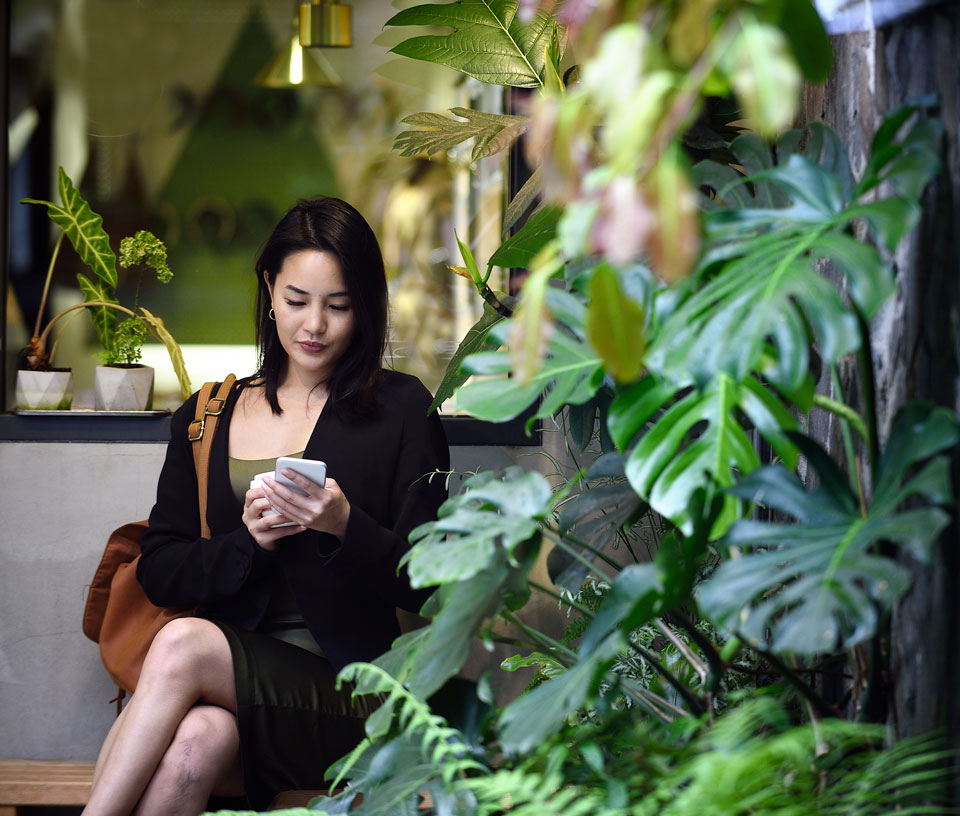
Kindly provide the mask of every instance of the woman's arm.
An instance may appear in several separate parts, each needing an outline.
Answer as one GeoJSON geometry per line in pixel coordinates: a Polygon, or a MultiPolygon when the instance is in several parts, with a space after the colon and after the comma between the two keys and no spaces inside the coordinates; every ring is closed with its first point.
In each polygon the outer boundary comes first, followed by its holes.
{"type": "MultiPolygon", "coordinates": [[[[142,554],[137,566],[137,577],[152,603],[163,606],[206,606],[236,594],[259,571],[258,566],[270,563],[274,555],[258,547],[238,516],[236,528],[223,532],[217,531],[209,538],[201,537],[197,478],[187,426],[193,417],[197,396],[193,395],[175,414],[171,424],[171,437],[158,484],[156,503],[151,511],[149,529],[141,543],[142,554]]],[[[211,471],[211,479],[218,475],[211,471]]]]}

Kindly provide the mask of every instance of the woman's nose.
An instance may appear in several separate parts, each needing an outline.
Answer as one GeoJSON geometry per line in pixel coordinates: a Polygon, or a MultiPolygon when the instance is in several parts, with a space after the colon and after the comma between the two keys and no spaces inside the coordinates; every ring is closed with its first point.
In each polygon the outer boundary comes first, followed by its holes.
{"type": "Polygon", "coordinates": [[[323,308],[315,308],[310,310],[306,323],[305,328],[312,333],[317,334],[322,334],[325,328],[325,322],[323,308]]]}

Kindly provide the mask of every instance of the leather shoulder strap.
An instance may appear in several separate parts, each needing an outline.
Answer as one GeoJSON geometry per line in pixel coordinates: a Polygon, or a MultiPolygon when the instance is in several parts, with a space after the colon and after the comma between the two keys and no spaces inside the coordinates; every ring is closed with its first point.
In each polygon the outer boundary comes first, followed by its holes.
{"type": "Polygon", "coordinates": [[[210,531],[206,519],[208,493],[209,461],[214,435],[228,396],[236,380],[235,374],[229,374],[222,383],[206,382],[199,393],[196,408],[195,417],[188,427],[188,437],[191,442],[198,482],[198,493],[201,529],[203,538],[210,538],[210,531]]]}

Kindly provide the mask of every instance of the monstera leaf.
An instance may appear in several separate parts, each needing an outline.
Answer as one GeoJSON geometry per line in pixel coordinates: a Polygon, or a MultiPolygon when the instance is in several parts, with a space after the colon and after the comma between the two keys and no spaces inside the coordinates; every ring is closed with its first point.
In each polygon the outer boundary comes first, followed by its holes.
{"type": "Polygon", "coordinates": [[[420,525],[411,532],[410,541],[416,545],[404,556],[403,563],[407,563],[412,587],[420,587],[467,579],[488,568],[497,549],[504,549],[510,557],[518,545],[530,539],[537,531],[537,524],[551,511],[552,489],[546,478],[537,472],[510,467],[499,477],[491,471],[484,471],[470,478],[464,483],[462,492],[448,499],[440,508],[437,520],[420,525]]]}
{"type": "MultiPolygon", "coordinates": [[[[498,422],[516,417],[543,395],[533,419],[551,416],[566,405],[586,402],[594,395],[602,382],[603,368],[599,358],[583,337],[584,306],[574,295],[553,287],[546,287],[545,302],[549,311],[560,325],[549,337],[546,359],[525,383],[520,377],[509,377],[513,364],[510,354],[506,350],[481,352],[466,358],[462,368],[470,374],[491,376],[466,384],[456,393],[457,407],[479,418],[498,422]]],[[[495,343],[504,346],[513,323],[513,319],[498,323],[489,334],[495,343]]]]}
{"type": "Polygon", "coordinates": [[[489,84],[531,88],[542,86],[547,48],[558,35],[558,27],[552,16],[540,10],[529,23],[522,23],[517,15],[518,0],[458,0],[448,4],[425,4],[406,9],[393,16],[386,24],[396,26],[441,26],[454,29],[450,34],[417,36],[402,42],[392,49],[394,53],[415,59],[442,64],[489,84]]]}
{"type": "Polygon", "coordinates": [[[807,377],[809,344],[816,343],[824,360],[831,364],[859,346],[855,308],[869,320],[895,289],[892,272],[875,249],[848,236],[851,221],[862,220],[878,245],[891,251],[919,214],[917,198],[937,167],[937,127],[922,119],[907,125],[915,107],[893,114],[874,140],[873,153],[859,185],[853,185],[849,164],[838,137],[825,126],[811,126],[805,154],[797,152],[802,141],[797,130],[784,135],[777,146],[780,164],[775,164],[756,136],[741,136],[730,147],[748,175],[743,176],[726,166],[704,161],[695,170],[695,180],[715,193],[705,224],[708,241],[699,271],[705,282],[666,321],[647,357],[649,368],[673,380],[689,378],[703,385],[721,372],[739,381],[749,371],[760,371],[786,394],[797,395],[807,377]],[[846,305],[835,285],[822,274],[820,260],[829,259],[844,276],[852,306],[846,305]],[[862,197],[884,180],[894,194],[871,202],[862,197]]]}
{"type": "Polygon", "coordinates": [[[571,536],[589,546],[584,547],[572,542],[568,546],[579,552],[580,558],[574,557],[568,550],[558,547],[551,551],[547,564],[551,580],[557,585],[574,593],[581,587],[588,571],[587,564],[597,550],[603,551],[612,546],[650,509],[625,479],[623,457],[619,452],[611,452],[600,457],[587,472],[584,489],[564,504],[558,519],[558,529],[562,536],[571,536]]]}
{"type": "MultiPolygon", "coordinates": [[[[797,460],[797,449],[784,430],[796,427],[796,421],[785,407],[769,390],[753,377],[746,377],[739,383],[722,373],[702,390],[689,390],[674,401],[674,389],[652,375],[634,385],[620,391],[611,406],[608,421],[612,436],[619,449],[626,451],[625,473],[634,490],[649,503],[652,508],[672,521],[687,535],[692,532],[697,520],[691,509],[691,499],[707,480],[724,487],[732,486],[736,478],[759,467],[760,462],[741,419],[741,415],[759,431],[782,459],[792,466],[797,460]],[[657,411],[661,412],[649,428],[645,425],[657,411]]],[[[719,537],[741,512],[734,494],[727,493],[723,500],[723,509],[714,523],[713,537],[719,537]]]]}
{"type": "Polygon", "coordinates": [[[449,109],[455,115],[467,121],[462,121],[435,113],[427,112],[412,115],[402,119],[402,123],[416,126],[421,129],[402,131],[396,138],[393,147],[403,156],[414,156],[424,153],[429,155],[442,150],[448,150],[471,138],[475,139],[471,159],[475,161],[509,148],[524,132],[528,121],[527,117],[502,114],[492,114],[460,107],[449,109]]]}
{"type": "Polygon", "coordinates": [[[947,458],[933,455],[954,445],[960,437],[960,424],[949,410],[913,403],[896,417],[886,449],[876,472],[874,501],[865,514],[841,471],[818,445],[797,434],[793,436],[820,479],[817,486],[807,491],[796,476],[781,465],[758,469],[727,491],[733,495],[763,505],[795,519],[795,523],[738,521],[722,542],[734,551],[747,551],[726,561],[699,590],[701,609],[717,623],[737,632],[752,644],[782,652],[813,654],[845,649],[873,635],[880,619],[910,586],[910,571],[888,555],[881,543],[894,545],[925,562],[939,533],[950,522],[947,514],[936,506],[952,502],[947,458]],[[900,509],[907,499],[926,499],[927,505],[900,509]]]}

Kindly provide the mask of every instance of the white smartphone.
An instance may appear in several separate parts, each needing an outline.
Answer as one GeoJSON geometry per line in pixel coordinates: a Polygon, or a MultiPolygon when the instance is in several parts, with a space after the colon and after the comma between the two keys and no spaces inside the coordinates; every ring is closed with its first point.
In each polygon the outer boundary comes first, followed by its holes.
{"type": "Polygon", "coordinates": [[[274,477],[276,481],[289,487],[302,495],[308,494],[280,472],[284,469],[290,469],[304,476],[316,484],[323,487],[326,477],[326,463],[320,460],[304,459],[296,457],[281,457],[277,459],[274,477]]]}

